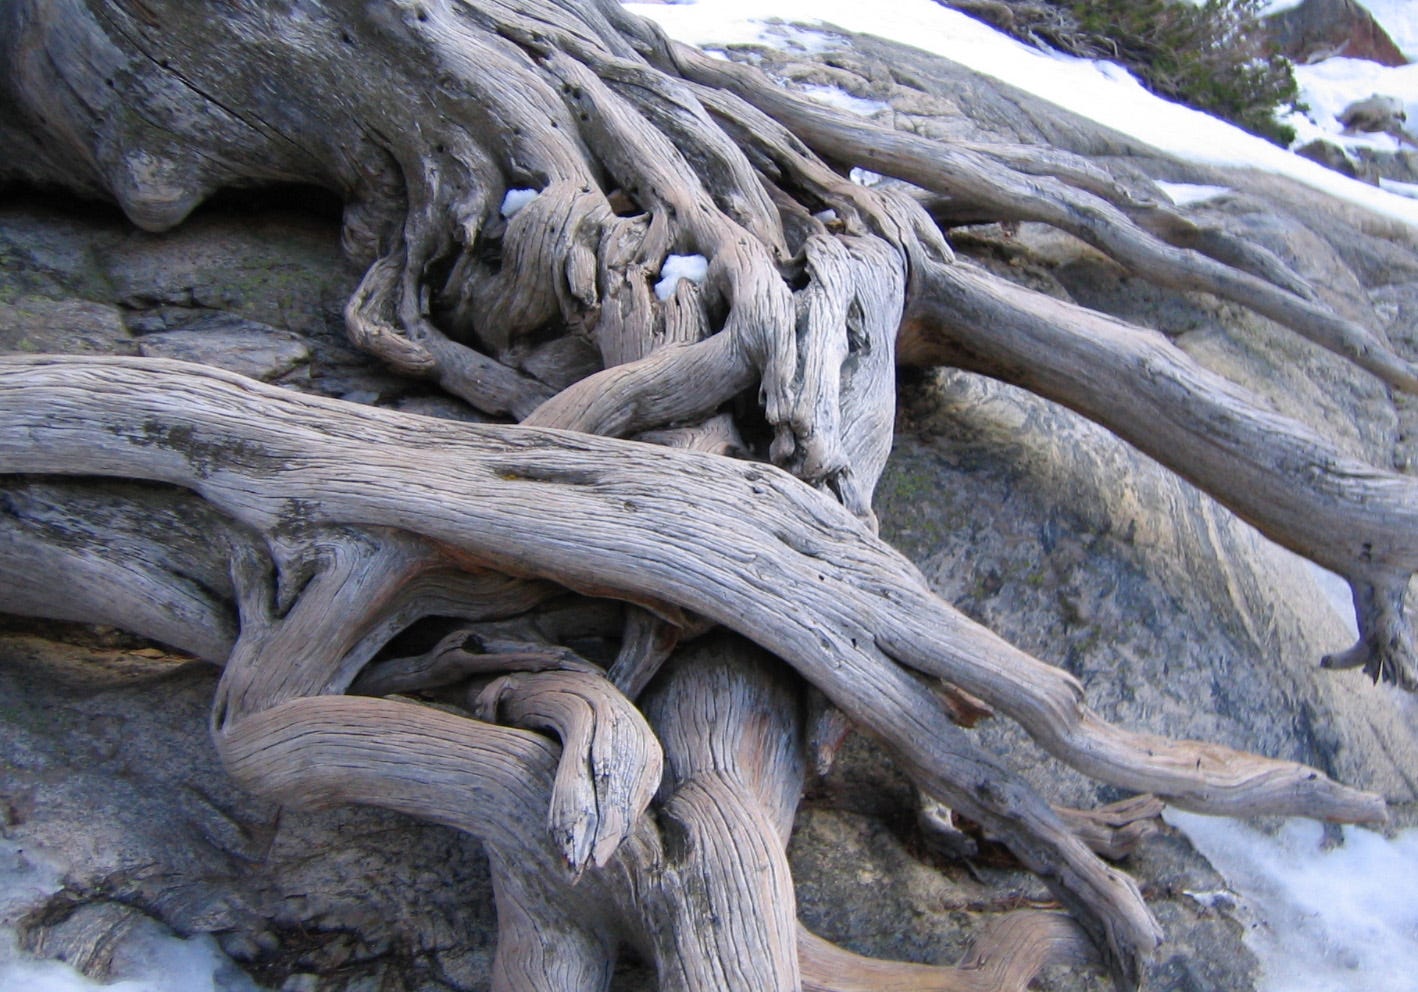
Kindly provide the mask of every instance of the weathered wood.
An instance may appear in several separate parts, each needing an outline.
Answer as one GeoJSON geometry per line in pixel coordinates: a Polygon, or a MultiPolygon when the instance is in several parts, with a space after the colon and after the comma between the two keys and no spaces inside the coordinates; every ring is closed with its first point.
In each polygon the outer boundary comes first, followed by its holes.
{"type": "MultiPolygon", "coordinates": [[[[930,594],[919,574],[844,510],[776,470],[706,455],[548,431],[437,423],[283,392],[214,370],[162,361],[38,358],[0,362],[0,459],[11,469],[35,473],[119,475],[184,485],[247,526],[266,532],[290,528],[412,528],[468,566],[550,579],[587,594],[620,598],[663,612],[682,606],[743,632],[789,662],[859,723],[884,739],[924,789],[993,831],[1056,890],[1105,948],[1121,985],[1132,983],[1156,940],[1155,926],[1130,881],[1099,863],[1066,825],[1003,766],[974,749],[927,688],[896,662],[947,678],[1018,721],[1043,745],[1090,775],[1171,797],[1181,806],[1215,812],[1276,812],[1368,821],[1383,818],[1382,801],[1337,785],[1312,769],[1204,745],[1130,733],[1104,724],[1083,705],[1078,684],[965,620],[930,594]],[[170,410],[182,409],[185,427],[176,433],[165,425],[170,410]]],[[[363,570],[335,559],[336,569],[307,581],[286,622],[309,614],[338,627],[383,609],[382,584],[359,586],[370,606],[333,612],[321,605],[351,577],[363,583],[363,570]]],[[[340,690],[358,667],[339,650],[357,639],[345,634],[301,642],[333,648],[295,684],[281,676],[264,699],[340,690]]],[[[252,672],[274,643],[258,623],[252,636],[252,672]]]]}
{"type": "Polygon", "coordinates": [[[114,484],[100,492],[60,482],[5,478],[0,495],[0,612],[76,622],[106,624],[155,639],[210,662],[223,664],[236,642],[238,625],[229,570],[231,555],[260,538],[236,525],[189,492],[175,488],[114,484]]]}
{"type": "Polygon", "coordinates": [[[989,281],[955,260],[936,221],[958,216],[1040,220],[1075,234],[1161,285],[1209,291],[1277,319],[1401,389],[1418,390],[1418,374],[1376,334],[1336,315],[1272,254],[1198,227],[1077,160],[1015,147],[955,147],[859,121],[795,95],[754,70],[676,46],[612,0],[400,0],[367,8],[311,1],[296,19],[272,5],[149,0],[17,0],[0,8],[0,112],[1,176],[112,197],[139,227],[162,231],[219,188],[271,182],[316,183],[342,198],[345,247],[366,273],[344,312],[351,339],[384,361],[523,427],[460,427],[298,396],[173,362],[0,360],[0,468],[19,511],[0,517],[0,609],[117,621],[224,664],[213,734],[233,773],[256,790],[303,803],[366,801],[481,834],[488,840],[501,926],[494,989],[548,992],[606,988],[620,941],[636,943],[670,992],[782,989],[1021,989],[1045,962],[1075,955],[1079,930],[1056,917],[1010,916],[958,970],[865,961],[796,931],[784,846],[798,798],[805,752],[797,687],[749,642],[786,662],[843,714],[887,744],[919,787],[1006,843],[1074,913],[1121,987],[1133,987],[1159,932],[1136,887],[1088,849],[1124,850],[1153,808],[1085,814],[1053,809],[956,724],[996,709],[1083,773],[1196,810],[1380,821],[1383,804],[1300,765],[1109,727],[1087,708],[1079,683],[951,611],[912,566],[875,537],[871,496],[891,443],[895,361],[954,364],[1000,376],[1083,411],[1218,497],[1275,538],[1346,576],[1356,591],[1362,642],[1331,661],[1418,688],[1403,594],[1418,561],[1418,502],[1412,482],[1353,462],[1294,424],[1270,416],[1142,331],[989,281]],[[342,697],[474,686],[483,713],[545,729],[562,742],[395,700],[342,697]],[[133,523],[118,523],[109,504],[15,474],[144,480],[133,523]],[[422,655],[384,657],[389,640],[429,616],[463,623],[422,655]],[[156,537],[189,508],[221,541],[199,549],[179,523],[171,536],[201,561],[179,568],[156,537]],[[621,643],[607,674],[565,648],[569,632],[593,628],[621,643]],[[670,254],[705,255],[707,279],[652,291],[670,254]],[[841,173],[858,164],[919,184],[924,194],[856,186],[841,173]],[[588,433],[653,439],[683,452],[588,437],[588,433]],[[743,636],[695,639],[716,622],[743,636]],[[947,680],[954,704],[922,676],[947,680]]]}
{"type": "Polygon", "coordinates": [[[662,50],[668,66],[704,86],[732,91],[786,126],[817,153],[829,159],[903,179],[924,188],[964,200],[997,220],[1035,220],[1068,231],[1154,282],[1173,288],[1204,291],[1241,304],[1278,322],[1357,365],[1395,388],[1418,393],[1418,369],[1395,353],[1378,334],[1271,280],[1219,261],[1207,255],[1166,244],[1132,222],[1125,213],[1104,200],[1051,178],[1021,175],[972,152],[915,135],[890,130],[858,117],[842,114],[765,80],[752,66],[713,59],[687,46],[667,43],[662,50]]]}
{"type": "Polygon", "coordinates": [[[803,929],[799,933],[799,954],[804,975],[803,992],[1024,992],[1040,970],[1049,965],[1086,963],[1091,958],[1089,944],[1070,919],[1063,914],[1040,911],[1017,911],[1001,917],[980,934],[958,967],[932,966],[867,958],[841,949],[803,929]]]}
{"type": "Polygon", "coordinates": [[[997,377],[1058,402],[1095,421],[1210,494],[1270,538],[1350,580],[1362,631],[1360,643],[1331,665],[1362,667],[1371,675],[1418,689],[1418,662],[1402,605],[1408,584],[1418,565],[1418,479],[1366,465],[1302,424],[1266,409],[1234,385],[1205,369],[1158,334],[1076,306],[1043,298],[990,278],[965,263],[931,272],[932,292],[918,298],[901,329],[901,362],[926,366],[947,364],[997,377]]]}
{"type": "Polygon", "coordinates": [[[547,824],[569,865],[578,872],[590,864],[602,867],[630,833],[659,786],[664,763],[659,743],[643,717],[602,673],[560,670],[500,676],[480,692],[472,707],[474,714],[487,721],[553,732],[561,742],[562,753],[553,787],[547,824]]]}
{"type": "MultiPolygon", "coordinates": [[[[743,632],[795,665],[847,711],[864,718],[858,692],[887,693],[878,680],[898,661],[959,685],[1020,722],[1048,749],[1102,779],[1157,793],[1202,811],[1239,812],[1252,808],[1367,820],[1382,816],[1381,805],[1295,764],[1264,761],[1213,746],[1181,745],[1107,726],[1086,709],[1074,679],[1025,655],[959,615],[931,594],[917,570],[840,509],[775,469],[709,456],[551,431],[440,423],[281,391],[217,370],[162,360],[10,357],[0,360],[0,456],[14,472],[113,475],[188,486],[244,524],[267,532],[289,524],[408,528],[499,571],[525,576],[543,575],[587,594],[682,606],[743,632]],[[183,428],[168,426],[180,410],[183,428]],[[695,505],[692,527],[682,513],[695,505]]],[[[865,722],[893,739],[912,732],[879,718],[865,722]]],[[[888,691],[898,698],[916,695],[900,681],[888,691]]]]}

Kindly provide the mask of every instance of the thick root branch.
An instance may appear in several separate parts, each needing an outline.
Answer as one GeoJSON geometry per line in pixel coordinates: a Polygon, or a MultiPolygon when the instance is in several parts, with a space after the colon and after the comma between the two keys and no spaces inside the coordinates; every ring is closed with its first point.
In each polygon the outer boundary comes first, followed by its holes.
{"type": "Polygon", "coordinates": [[[1158,334],[1085,309],[1042,298],[960,264],[932,271],[933,293],[919,298],[903,326],[900,345],[902,362],[918,365],[947,364],[1000,378],[1058,402],[1099,423],[1211,495],[1271,539],[1347,578],[1354,588],[1362,635],[1360,645],[1332,666],[1364,666],[1374,677],[1412,681],[1413,638],[1401,611],[1407,581],[1418,567],[1418,479],[1367,466],[1299,423],[1265,409],[1238,388],[1200,366],[1158,334]]]}
{"type": "Polygon", "coordinates": [[[555,745],[538,734],[486,724],[405,702],[344,696],[295,698],[228,724],[215,737],[227,769],[251,791],[309,809],[356,802],[395,810],[471,833],[511,850],[527,847],[525,824],[543,818],[558,756],[555,745]]]}
{"type": "Polygon", "coordinates": [[[1384,817],[1381,802],[1292,763],[1270,761],[1207,745],[1166,741],[1113,729],[1088,711],[1074,679],[1025,655],[940,603],[914,568],[842,510],[772,469],[702,455],[553,432],[439,424],[281,392],[219,371],[161,361],[20,359],[0,363],[0,454],[21,472],[118,474],[188,485],[231,515],[263,530],[279,527],[295,509],[296,493],[320,492],[320,502],[298,504],[301,515],[365,527],[416,526],[428,539],[515,574],[545,576],[584,593],[652,604],[669,602],[739,630],[796,666],[841,708],[899,745],[915,732],[865,708],[906,691],[892,659],[952,682],[1017,720],[1048,749],[1091,775],[1139,791],[1156,793],[1202,811],[1295,814],[1364,822],[1384,817]],[[211,469],[216,452],[263,451],[259,463],[211,469]],[[324,467],[343,463],[380,467],[371,479],[351,479],[324,467]],[[154,429],[176,407],[190,426],[177,436],[154,429]],[[357,423],[362,436],[330,432],[328,423],[357,423]]]}
{"type": "Polygon", "coordinates": [[[1024,992],[1041,970],[1052,965],[1080,965],[1094,960],[1088,939],[1065,914],[1039,911],[1020,911],[1001,917],[980,934],[958,967],[934,966],[869,958],[846,951],[800,927],[798,945],[805,992],[1024,992]]]}
{"type": "Polygon", "coordinates": [[[553,788],[548,824],[569,866],[578,874],[589,864],[602,866],[629,835],[658,788],[664,762],[658,740],[639,712],[599,673],[556,671],[501,676],[480,693],[472,710],[482,719],[553,732],[562,743],[562,754],[553,788]]]}

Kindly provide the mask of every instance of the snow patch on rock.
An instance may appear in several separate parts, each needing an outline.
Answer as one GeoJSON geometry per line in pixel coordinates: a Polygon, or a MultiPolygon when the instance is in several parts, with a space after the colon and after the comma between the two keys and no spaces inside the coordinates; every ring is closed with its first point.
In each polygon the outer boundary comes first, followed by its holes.
{"type": "Polygon", "coordinates": [[[708,260],[702,255],[678,255],[672,254],[667,256],[662,266],[660,274],[661,278],[654,288],[657,298],[663,301],[669,299],[681,279],[687,279],[696,284],[702,284],[707,276],[708,260]]]}

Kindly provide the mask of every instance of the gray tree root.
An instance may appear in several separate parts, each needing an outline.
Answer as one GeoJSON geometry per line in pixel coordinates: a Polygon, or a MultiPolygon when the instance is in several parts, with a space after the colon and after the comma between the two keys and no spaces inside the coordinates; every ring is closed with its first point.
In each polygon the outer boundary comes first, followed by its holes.
{"type": "Polygon", "coordinates": [[[1418,492],[1410,480],[1364,466],[1198,369],[1153,334],[997,283],[955,260],[939,225],[961,217],[1040,220],[1076,235],[1159,284],[1208,291],[1276,319],[1398,388],[1418,392],[1418,374],[1375,333],[1335,314],[1271,253],[1195,227],[1074,159],[1015,148],[961,148],[882,129],[797,97],[755,70],[674,45],[612,0],[395,0],[371,6],[192,3],[188,0],[15,0],[0,7],[0,177],[111,197],[139,227],[163,231],[220,188],[287,182],[318,184],[343,200],[345,249],[366,271],[344,312],[351,339],[388,363],[521,427],[438,423],[279,391],[215,370],[148,360],[0,359],[0,610],[118,623],[223,664],[212,734],[232,773],[254,790],[304,805],[363,801],[480,834],[490,850],[501,929],[493,988],[531,992],[605,989],[621,944],[635,945],[670,992],[1023,988],[1046,963],[1077,960],[1087,934],[1120,988],[1134,987],[1160,932],[1133,882],[1094,855],[1124,851],[1147,829],[1153,802],[1086,814],[1052,808],[959,726],[992,709],[1018,722],[1039,745],[1085,774],[1198,811],[1380,822],[1384,804],[1301,765],[1112,727],[1088,709],[1079,683],[950,610],[909,563],[876,538],[871,496],[891,445],[895,364],[951,364],[1013,381],[1093,418],[1215,496],[1269,536],[1349,578],[1360,614],[1361,643],[1326,662],[1418,689],[1405,589],[1418,563],[1418,492]],[[1074,916],[1006,916],[958,969],[865,961],[799,929],[784,849],[809,747],[796,677],[885,743],[926,796],[970,817],[1038,874],[1074,916]],[[844,176],[856,164],[914,183],[920,191],[861,188],[844,176]],[[606,672],[566,646],[590,632],[618,646],[606,672]],[[703,281],[660,279],[673,255],[704,257],[703,281]],[[440,635],[396,653],[390,641],[434,617],[440,635]],[[83,487],[84,478],[123,481],[107,496],[83,487]]]}
{"type": "MultiPolygon", "coordinates": [[[[527,579],[551,579],[579,592],[636,602],[668,618],[685,608],[741,631],[789,662],[855,720],[888,743],[923,788],[994,832],[1051,885],[1104,947],[1121,985],[1131,984],[1158,934],[1132,883],[1096,860],[1073,831],[996,761],[978,753],[929,689],[897,663],[949,679],[1018,721],[1046,748],[1090,774],[1208,812],[1275,812],[1365,821],[1383,818],[1382,801],[1341,787],[1311,769],[1194,743],[1168,741],[1107,726],[1086,710],[1076,683],[960,617],[929,593],[918,573],[843,509],[775,470],[710,456],[548,431],[440,424],[282,392],[216,370],[152,360],[38,358],[0,362],[0,458],[17,472],[142,478],[187,487],[246,527],[269,534],[308,532],[306,549],[284,551],[284,569],[302,575],[298,594],[277,614],[279,580],[238,560],[238,594],[245,622],[218,696],[217,736],[284,701],[346,689],[371,657],[391,614],[411,615],[405,579],[456,564],[470,570],[459,614],[483,621],[525,610],[545,598],[536,585],[500,580],[490,567],[527,579]],[[184,430],[170,431],[163,410],[183,409],[184,430]],[[371,475],[352,477],[327,466],[364,465],[371,475]]],[[[663,743],[677,731],[674,721],[657,731],[663,743]]]]}
{"type": "Polygon", "coordinates": [[[836,947],[801,929],[798,947],[804,977],[803,992],[1024,992],[1040,970],[1050,965],[1087,963],[1092,957],[1090,946],[1072,921],[1064,914],[1039,911],[1017,911],[1001,917],[977,937],[969,952],[956,967],[931,966],[867,958],[836,947]]]}
{"type": "Polygon", "coordinates": [[[1172,247],[1133,223],[1126,214],[1096,196],[1050,178],[1022,175],[974,154],[926,138],[885,129],[866,120],[841,113],[767,82],[750,66],[712,59],[695,49],[661,40],[661,55],[675,71],[703,85],[735,93],[793,131],[809,148],[828,159],[860,166],[965,200],[994,220],[1035,220],[1069,232],[1154,282],[1173,288],[1204,291],[1249,307],[1352,362],[1397,389],[1418,393],[1418,369],[1403,359],[1376,333],[1281,285],[1198,252],[1172,247]]]}
{"type": "Polygon", "coordinates": [[[931,272],[932,293],[920,296],[903,324],[900,347],[902,363],[928,366],[946,364],[991,375],[1061,403],[1095,421],[1210,494],[1271,539],[1347,578],[1354,590],[1362,638],[1353,649],[1326,663],[1336,667],[1362,667],[1369,675],[1418,689],[1413,639],[1402,605],[1411,576],[1418,570],[1418,479],[1374,468],[1351,457],[1303,425],[1265,409],[1239,389],[1201,367],[1158,334],[1082,308],[1043,298],[990,278],[963,263],[931,272]]]}

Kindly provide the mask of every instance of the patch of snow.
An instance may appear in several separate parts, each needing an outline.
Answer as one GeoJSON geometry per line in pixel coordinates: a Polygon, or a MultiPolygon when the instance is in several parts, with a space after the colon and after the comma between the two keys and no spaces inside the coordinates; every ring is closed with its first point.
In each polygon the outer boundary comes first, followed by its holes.
{"type": "Polygon", "coordinates": [[[857,185],[868,186],[874,186],[880,183],[883,177],[877,173],[857,167],[853,167],[849,172],[849,180],[857,185]]]}
{"type": "Polygon", "coordinates": [[[500,206],[500,213],[503,218],[510,218],[538,196],[540,190],[524,188],[508,189],[500,206]]]}
{"type": "Polygon", "coordinates": [[[796,9],[780,14],[777,1],[767,4],[736,0],[691,0],[683,3],[624,3],[625,8],[660,24],[673,39],[709,50],[729,46],[764,46],[790,51],[822,52],[838,46],[824,37],[821,29],[799,27],[795,22],[816,22],[816,17],[799,15],[796,9]]]}
{"type": "Polygon", "coordinates": [[[59,869],[33,849],[0,838],[0,992],[264,992],[223,953],[211,935],[202,934],[189,939],[178,938],[156,922],[134,928],[113,950],[112,959],[115,982],[105,983],[94,982],[65,962],[38,958],[20,949],[14,926],[64,887],[59,869]]]}
{"type": "Polygon", "coordinates": [[[878,112],[890,109],[890,105],[884,102],[856,97],[835,86],[809,85],[801,88],[800,92],[811,99],[860,116],[870,116],[878,112]]]}
{"type": "Polygon", "coordinates": [[[1177,206],[1184,207],[1220,198],[1232,192],[1229,187],[1215,185],[1183,183],[1159,181],[1155,184],[1177,206]]]}
{"type": "MultiPolygon", "coordinates": [[[[700,0],[691,4],[672,5],[630,3],[626,8],[659,22],[671,36],[693,44],[769,43],[767,18],[805,24],[832,25],[848,31],[868,33],[930,51],[1127,134],[1141,142],[1190,161],[1228,167],[1250,167],[1279,174],[1381,214],[1418,224],[1418,203],[1343,176],[1205,114],[1155,97],[1118,66],[1032,49],[963,14],[927,0],[894,0],[889,4],[862,4],[854,0],[700,0]]],[[[824,25],[821,46],[838,44],[824,25]]]]}
{"type": "Polygon", "coordinates": [[[838,215],[834,209],[828,208],[813,214],[813,217],[823,223],[830,223],[838,220],[838,215]]]}
{"type": "Polygon", "coordinates": [[[1380,178],[1380,188],[1392,193],[1412,199],[1418,199],[1418,184],[1380,178]]]}
{"type": "Polygon", "coordinates": [[[1343,845],[1325,850],[1321,824],[1291,819],[1273,836],[1232,820],[1168,810],[1164,818],[1182,831],[1227,881],[1243,913],[1251,919],[1245,938],[1264,966],[1262,992],[1356,992],[1361,989],[1418,992],[1418,899],[1413,898],[1418,881],[1418,830],[1404,831],[1392,840],[1361,828],[1343,827],[1343,845]]]}
{"type": "Polygon", "coordinates": [[[660,273],[661,278],[654,288],[657,298],[663,301],[669,299],[681,278],[701,285],[707,276],[708,262],[703,255],[679,255],[671,254],[666,257],[660,273]]]}
{"type": "Polygon", "coordinates": [[[1227,912],[1233,911],[1237,901],[1237,894],[1227,889],[1201,891],[1184,889],[1182,893],[1192,899],[1204,908],[1215,911],[1219,910],[1227,912]]]}
{"type": "Polygon", "coordinates": [[[1406,58],[1418,61],[1418,5],[1411,0],[1363,0],[1362,4],[1373,16],[1406,58]]]}
{"type": "Polygon", "coordinates": [[[1350,104],[1376,94],[1398,98],[1410,120],[1418,124],[1418,65],[1389,68],[1367,60],[1347,58],[1331,58],[1319,63],[1295,67],[1295,76],[1300,88],[1300,100],[1309,107],[1305,112],[1288,115],[1284,120],[1297,130],[1297,144],[1302,145],[1319,137],[1345,147],[1369,147],[1385,151],[1395,151],[1401,147],[1395,136],[1379,133],[1344,133],[1338,117],[1350,104]]]}

